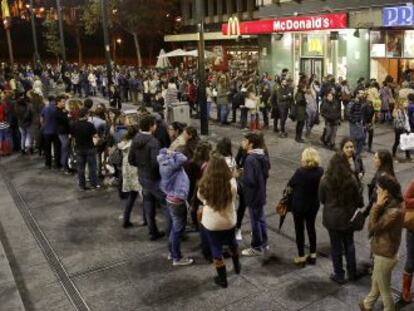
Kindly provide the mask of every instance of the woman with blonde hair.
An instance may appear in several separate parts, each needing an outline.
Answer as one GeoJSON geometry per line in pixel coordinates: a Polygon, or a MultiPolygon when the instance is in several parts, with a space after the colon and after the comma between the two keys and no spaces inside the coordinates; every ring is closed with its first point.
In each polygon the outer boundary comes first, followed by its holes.
{"type": "Polygon", "coordinates": [[[239,260],[238,247],[235,236],[236,218],[235,199],[237,192],[237,185],[236,181],[233,177],[224,157],[217,152],[213,152],[208,163],[202,178],[199,183],[198,197],[203,205],[201,223],[205,232],[217,272],[215,279],[215,283],[223,288],[227,288],[227,275],[226,268],[223,257],[223,245],[228,245],[232,256],[235,274],[239,274],[241,267],[239,260]]]}
{"type": "Polygon", "coordinates": [[[320,164],[320,158],[318,152],[313,148],[308,148],[303,151],[301,161],[301,167],[298,168],[288,183],[288,187],[292,190],[292,211],[294,219],[298,257],[293,258],[296,265],[303,266],[307,263],[316,264],[316,235],[315,222],[320,203],[318,194],[319,184],[324,171],[320,164]],[[305,257],[305,224],[308,233],[310,248],[310,254],[305,257]]]}

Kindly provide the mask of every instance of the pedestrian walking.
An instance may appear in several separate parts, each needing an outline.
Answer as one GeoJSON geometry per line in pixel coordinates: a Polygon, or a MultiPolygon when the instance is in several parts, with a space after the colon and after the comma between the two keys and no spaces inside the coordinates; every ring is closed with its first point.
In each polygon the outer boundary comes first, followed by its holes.
{"type": "Polygon", "coordinates": [[[341,112],[339,103],[335,99],[333,92],[328,92],[322,103],[321,108],[321,114],[325,121],[325,127],[321,139],[322,143],[326,146],[332,149],[335,147],[336,135],[340,122],[341,112]]]}

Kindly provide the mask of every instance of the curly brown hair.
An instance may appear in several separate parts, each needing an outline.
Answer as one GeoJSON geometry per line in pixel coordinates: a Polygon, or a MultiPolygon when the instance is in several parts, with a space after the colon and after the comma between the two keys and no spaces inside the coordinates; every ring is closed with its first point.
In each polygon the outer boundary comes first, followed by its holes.
{"type": "Polygon", "coordinates": [[[211,156],[205,171],[199,183],[199,192],[211,208],[216,211],[220,211],[228,207],[228,205],[232,203],[233,196],[230,181],[232,178],[232,174],[226,162],[224,157],[216,152],[212,152],[211,156]]]}

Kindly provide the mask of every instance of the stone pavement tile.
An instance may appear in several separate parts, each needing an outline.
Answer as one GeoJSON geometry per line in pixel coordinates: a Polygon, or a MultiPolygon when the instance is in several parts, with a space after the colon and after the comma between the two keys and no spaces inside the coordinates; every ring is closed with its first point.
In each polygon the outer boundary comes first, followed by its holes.
{"type": "Polygon", "coordinates": [[[196,265],[188,267],[174,267],[164,258],[155,255],[139,259],[133,262],[111,269],[75,278],[76,283],[92,310],[204,310],[210,310],[232,303],[250,295],[257,293],[257,288],[242,277],[234,275],[229,268],[229,288],[225,290],[220,289],[213,283],[214,269],[209,265],[196,265]]]}
{"type": "Polygon", "coordinates": [[[60,284],[57,282],[44,286],[39,286],[31,289],[25,294],[30,302],[29,310],[40,311],[71,311],[75,309],[72,304],[66,295],[63,289],[60,284]]]}
{"type": "Polygon", "coordinates": [[[286,309],[284,306],[273,300],[271,295],[268,291],[263,291],[260,295],[249,296],[222,308],[219,310],[226,311],[246,311],[251,310],[272,311],[285,311],[286,309]]]}
{"type": "Polygon", "coordinates": [[[332,296],[328,296],[324,298],[315,302],[310,305],[305,307],[299,310],[303,311],[340,311],[352,311],[357,310],[358,307],[352,307],[345,304],[341,301],[332,296]]]}

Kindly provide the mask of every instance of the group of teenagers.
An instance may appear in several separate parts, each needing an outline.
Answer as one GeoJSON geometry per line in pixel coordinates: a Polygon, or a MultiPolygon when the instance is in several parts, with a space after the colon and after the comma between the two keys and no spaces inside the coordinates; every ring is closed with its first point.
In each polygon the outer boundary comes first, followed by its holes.
{"type": "MultiPolygon", "coordinates": [[[[181,242],[186,231],[187,213],[191,214],[192,223],[200,235],[202,253],[205,258],[213,263],[217,272],[214,282],[221,287],[228,287],[225,255],[231,257],[234,272],[238,275],[241,271],[240,256],[269,256],[270,252],[265,215],[267,182],[270,170],[269,154],[262,132],[250,131],[244,135],[236,157],[233,156],[231,139],[225,137],[219,140],[214,148],[210,143],[199,138],[195,129],[175,122],[167,126],[171,145],[161,149],[160,142],[154,134],[157,129],[156,118],[149,113],[140,120],[139,128],[129,133],[118,146],[123,150],[123,168],[128,167],[123,179],[123,191],[129,193],[124,216],[124,227],[131,227],[130,214],[138,193],[142,192],[143,210],[143,224],[148,226],[150,240],[156,240],[166,235],[168,239],[168,258],[174,266],[192,265],[195,259],[182,255],[181,242]],[[251,246],[239,251],[243,217],[247,209],[251,227],[251,246]],[[166,232],[159,231],[155,217],[158,205],[166,218],[166,232]],[[135,188],[127,188],[129,179],[135,181],[135,188]]],[[[404,228],[406,228],[407,254],[403,277],[402,302],[411,303],[411,286],[414,269],[414,235],[412,215],[414,207],[414,182],[406,189],[404,196],[394,171],[392,154],[387,150],[378,150],[374,157],[375,174],[368,186],[368,199],[365,205],[362,182],[365,172],[361,157],[355,151],[356,147],[353,138],[346,137],[330,160],[325,171],[322,167],[317,150],[309,146],[302,153],[301,164],[287,183],[286,189],[289,194],[289,209],[292,213],[294,222],[298,255],[294,259],[294,263],[300,267],[317,263],[317,247],[316,220],[320,205],[324,206],[322,213],[322,222],[330,236],[333,271],[330,277],[332,281],[342,284],[360,279],[364,274],[357,267],[354,233],[364,228],[365,219],[372,246],[372,287],[370,293],[359,303],[361,310],[371,310],[380,295],[384,303],[384,310],[395,310],[391,290],[391,274],[398,261],[398,253],[404,228]],[[305,252],[305,230],[309,239],[309,253],[305,252]],[[343,264],[343,254],[346,259],[346,269],[343,264]]]]}

